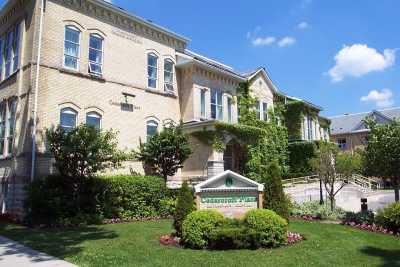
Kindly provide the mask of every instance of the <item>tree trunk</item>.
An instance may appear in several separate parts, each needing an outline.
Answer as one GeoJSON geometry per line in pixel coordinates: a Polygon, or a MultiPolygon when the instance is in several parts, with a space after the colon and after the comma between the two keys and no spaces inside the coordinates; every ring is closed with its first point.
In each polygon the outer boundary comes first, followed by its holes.
{"type": "Polygon", "coordinates": [[[335,198],[330,196],[329,199],[330,197],[330,206],[332,213],[334,210],[335,198]]]}
{"type": "Polygon", "coordinates": [[[320,205],[323,205],[324,204],[323,195],[322,183],[322,179],[318,180],[320,181],[320,205]]]}

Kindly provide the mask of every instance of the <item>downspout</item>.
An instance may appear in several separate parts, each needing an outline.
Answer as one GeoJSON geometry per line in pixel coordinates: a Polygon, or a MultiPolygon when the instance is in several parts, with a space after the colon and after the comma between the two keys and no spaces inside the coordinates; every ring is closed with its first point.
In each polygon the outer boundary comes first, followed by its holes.
{"type": "Polygon", "coordinates": [[[40,0],[40,12],[39,31],[39,35],[37,56],[36,65],[36,72],[35,89],[33,112],[33,118],[32,139],[32,143],[31,176],[31,180],[32,182],[35,176],[36,154],[36,142],[37,120],[37,108],[39,84],[40,70],[41,49],[42,43],[43,20],[44,12],[44,0],[40,0]]]}

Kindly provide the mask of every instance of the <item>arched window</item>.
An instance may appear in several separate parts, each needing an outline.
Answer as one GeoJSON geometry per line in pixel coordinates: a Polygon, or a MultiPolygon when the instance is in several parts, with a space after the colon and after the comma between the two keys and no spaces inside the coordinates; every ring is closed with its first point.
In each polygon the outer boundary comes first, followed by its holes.
{"type": "Polygon", "coordinates": [[[146,127],[146,135],[147,135],[146,139],[149,140],[152,136],[156,134],[158,129],[158,123],[154,120],[149,120],[148,122],[147,120],[146,127]]]}
{"type": "Polygon", "coordinates": [[[60,124],[61,128],[68,132],[75,128],[76,127],[77,119],[77,114],[78,114],[74,109],[70,108],[62,108],[60,114],[60,124]]]}
{"type": "Polygon", "coordinates": [[[164,90],[168,92],[170,92],[174,90],[173,85],[174,67],[174,66],[173,62],[169,59],[165,59],[164,62],[164,90]]]}
{"type": "Polygon", "coordinates": [[[65,29],[64,50],[64,66],[71,69],[78,70],[79,66],[80,40],[80,32],[76,27],[72,26],[66,26],[65,29]]]}
{"type": "Polygon", "coordinates": [[[88,112],[86,115],[86,125],[95,127],[96,129],[100,130],[101,128],[101,121],[102,117],[99,113],[95,112],[88,112]]]}
{"type": "Polygon", "coordinates": [[[148,67],[148,87],[151,88],[157,88],[157,74],[158,68],[157,69],[158,60],[158,56],[153,53],[149,53],[147,57],[148,67]]]}
{"type": "Polygon", "coordinates": [[[89,47],[89,72],[93,74],[101,76],[103,72],[103,38],[97,34],[90,34],[89,47]]]}

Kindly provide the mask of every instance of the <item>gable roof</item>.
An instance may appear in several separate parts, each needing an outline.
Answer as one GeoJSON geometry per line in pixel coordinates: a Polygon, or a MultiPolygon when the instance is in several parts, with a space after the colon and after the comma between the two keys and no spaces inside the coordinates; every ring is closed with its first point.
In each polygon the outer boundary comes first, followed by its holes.
{"type": "Polygon", "coordinates": [[[276,86],[275,85],[264,67],[260,67],[255,70],[248,73],[242,73],[243,76],[247,78],[247,80],[250,80],[257,76],[259,74],[261,74],[265,79],[270,88],[276,93],[279,92],[276,86]]]}
{"type": "Polygon", "coordinates": [[[364,132],[369,130],[364,126],[363,120],[370,116],[374,116],[375,121],[379,124],[384,124],[389,122],[394,119],[400,119],[400,107],[388,109],[380,110],[374,110],[370,112],[357,113],[353,114],[347,114],[338,116],[330,117],[331,123],[331,134],[333,135],[351,133],[364,132]]]}
{"type": "MultiPolygon", "coordinates": [[[[227,170],[194,186],[195,190],[196,194],[197,193],[201,192],[203,188],[207,188],[207,186],[212,184],[217,181],[221,179],[224,179],[228,177],[231,177],[240,181],[250,186],[247,187],[249,188],[243,188],[246,189],[255,189],[258,191],[263,191],[264,189],[264,185],[256,182],[241,175],[230,170],[227,170]]],[[[222,189],[217,189],[220,190],[222,189]]]]}

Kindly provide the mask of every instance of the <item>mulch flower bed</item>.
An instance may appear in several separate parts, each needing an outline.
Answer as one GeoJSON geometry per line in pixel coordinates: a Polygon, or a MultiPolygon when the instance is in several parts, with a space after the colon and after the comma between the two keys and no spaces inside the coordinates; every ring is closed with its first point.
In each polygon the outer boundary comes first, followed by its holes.
{"type": "MultiPolygon", "coordinates": [[[[180,238],[175,236],[172,234],[166,234],[168,235],[164,235],[159,238],[159,242],[161,245],[168,246],[181,247],[180,242],[180,238]]],[[[285,245],[291,245],[303,240],[305,240],[304,236],[298,233],[290,232],[288,232],[287,235],[287,244],[285,245]]]]}
{"type": "Polygon", "coordinates": [[[345,225],[362,230],[364,230],[372,232],[384,234],[391,235],[398,237],[400,237],[400,233],[396,233],[392,231],[390,231],[382,227],[378,226],[374,224],[357,224],[354,222],[342,222],[342,225],[345,225]]]}

